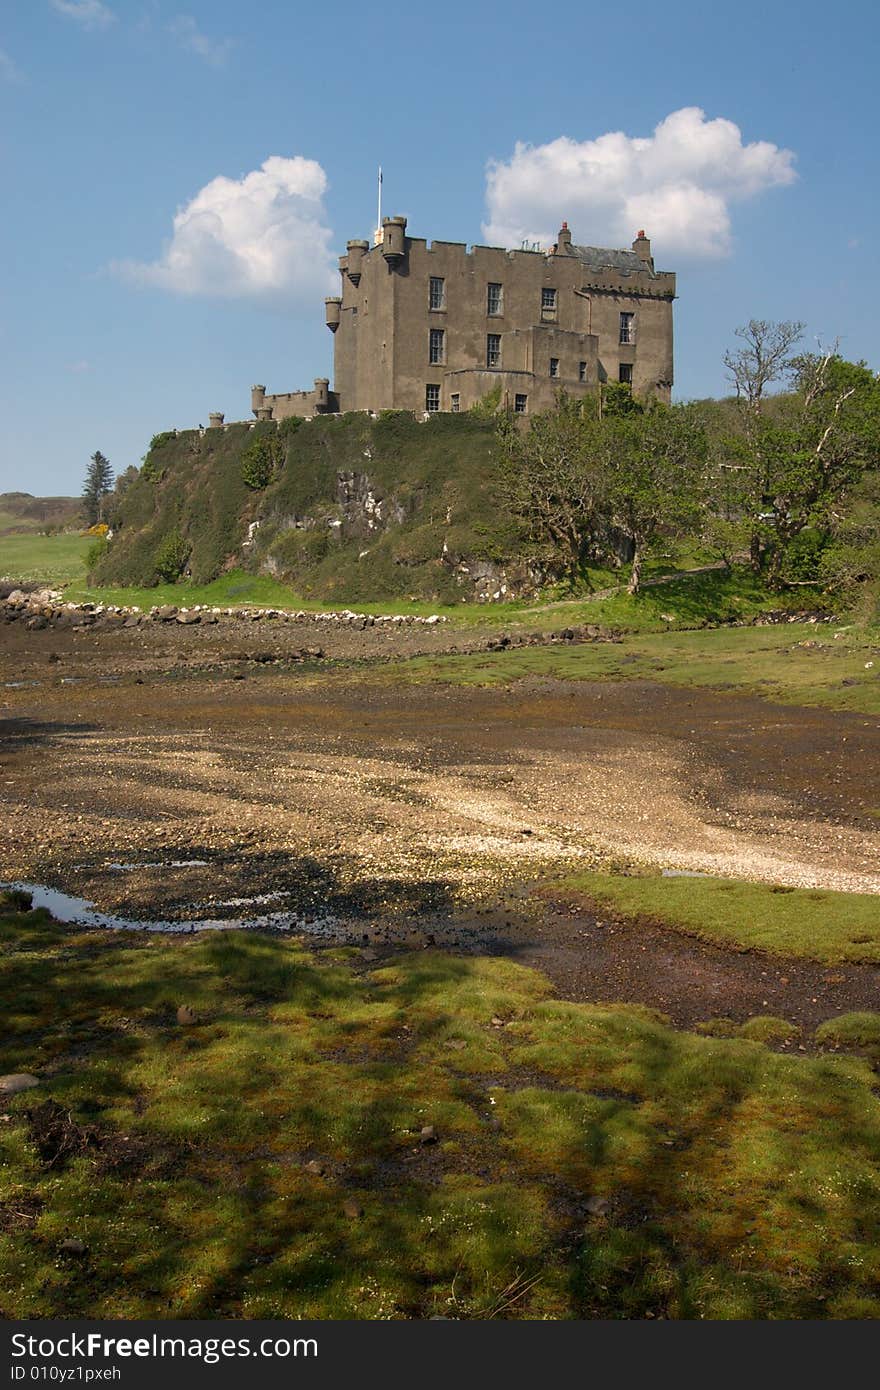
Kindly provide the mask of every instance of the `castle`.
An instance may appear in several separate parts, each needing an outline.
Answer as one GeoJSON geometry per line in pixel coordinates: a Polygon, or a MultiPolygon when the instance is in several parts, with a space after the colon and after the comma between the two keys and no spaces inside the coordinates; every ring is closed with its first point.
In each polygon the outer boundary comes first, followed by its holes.
{"type": "MultiPolygon", "coordinates": [[[[517,414],[551,409],[560,389],[577,398],[606,381],[628,383],[637,395],[669,401],[673,377],[673,302],[676,291],[676,275],[655,270],[649,238],[640,230],[629,251],[576,245],[565,222],[551,250],[497,248],[408,237],[406,217],[385,217],[373,243],[352,239],[339,263],[343,293],[325,300],[327,325],[334,334],[334,383],[317,378],[313,390],[268,395],[263,385],[252,387],[252,410],[258,421],[348,411],[408,410],[419,413],[464,411],[489,395],[517,414]]],[[[215,413],[210,423],[221,426],[224,417],[215,413]]]]}

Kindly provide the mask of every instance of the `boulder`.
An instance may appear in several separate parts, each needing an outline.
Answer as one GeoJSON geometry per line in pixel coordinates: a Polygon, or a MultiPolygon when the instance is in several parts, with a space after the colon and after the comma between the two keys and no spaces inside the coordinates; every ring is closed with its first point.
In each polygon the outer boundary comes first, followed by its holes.
{"type": "Polygon", "coordinates": [[[27,1073],[14,1073],[0,1076],[0,1095],[13,1095],[37,1087],[41,1084],[37,1077],[27,1073]]]}

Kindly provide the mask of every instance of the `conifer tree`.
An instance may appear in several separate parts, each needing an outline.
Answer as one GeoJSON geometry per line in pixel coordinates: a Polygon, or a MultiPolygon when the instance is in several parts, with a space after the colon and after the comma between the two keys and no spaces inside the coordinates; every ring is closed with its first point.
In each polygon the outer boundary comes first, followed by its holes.
{"type": "Polygon", "coordinates": [[[85,477],[82,496],[87,525],[92,526],[100,520],[103,500],[112,490],[114,477],[110,462],[99,450],[91,457],[85,477]]]}

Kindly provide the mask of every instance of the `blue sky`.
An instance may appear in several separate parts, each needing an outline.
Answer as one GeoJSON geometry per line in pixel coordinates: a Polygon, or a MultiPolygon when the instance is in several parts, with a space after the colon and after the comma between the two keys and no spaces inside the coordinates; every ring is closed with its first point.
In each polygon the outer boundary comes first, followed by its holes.
{"type": "Polygon", "coordinates": [[[384,165],[385,213],[406,213],[411,234],[472,242],[549,234],[567,217],[577,241],[624,244],[645,224],[660,268],[678,271],[676,395],[685,398],[724,391],[721,355],[736,326],[750,317],[804,319],[809,340],[839,338],[844,354],[879,366],[876,328],[880,304],[874,247],[880,200],[876,146],[876,71],[880,22],[873,4],[672,4],[636,6],[445,3],[382,6],[176,0],[7,0],[0,15],[0,166],[5,206],[0,225],[0,490],[78,493],[88,456],[99,447],[118,471],[140,461],[152,432],[206,422],[210,409],[245,418],[252,381],[289,391],[331,372],[332,338],[323,325],[323,296],[333,292],[335,258],[350,237],[370,235],[375,217],[375,166],[384,165]]]}

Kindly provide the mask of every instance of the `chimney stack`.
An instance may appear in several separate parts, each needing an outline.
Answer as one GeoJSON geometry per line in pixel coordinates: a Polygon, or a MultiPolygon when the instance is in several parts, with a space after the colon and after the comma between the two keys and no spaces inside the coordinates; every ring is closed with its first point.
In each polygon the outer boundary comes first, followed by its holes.
{"type": "Polygon", "coordinates": [[[570,255],[572,240],[567,221],[563,221],[562,226],[557,237],[557,254],[566,255],[570,255]]]}
{"type": "Polygon", "coordinates": [[[644,263],[653,270],[653,259],[651,253],[651,246],[650,239],[647,238],[644,230],[640,229],[637,234],[636,238],[632,244],[632,249],[644,263]]]}

